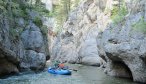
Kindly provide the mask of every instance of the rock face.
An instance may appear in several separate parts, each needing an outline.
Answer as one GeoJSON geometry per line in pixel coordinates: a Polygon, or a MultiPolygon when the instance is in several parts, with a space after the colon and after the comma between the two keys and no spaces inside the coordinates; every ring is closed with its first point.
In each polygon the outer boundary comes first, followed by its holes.
{"type": "Polygon", "coordinates": [[[21,37],[24,47],[25,50],[24,51],[25,55],[20,59],[22,59],[20,65],[21,67],[26,68],[32,68],[41,69],[45,66],[46,58],[46,54],[44,40],[42,39],[44,39],[42,34],[40,30],[37,26],[34,25],[36,24],[31,24],[23,33],[22,31],[21,37]]]}
{"type": "Polygon", "coordinates": [[[134,29],[134,25],[132,24],[138,24],[141,19],[142,18],[146,18],[145,15],[146,11],[145,10],[146,5],[143,3],[146,3],[146,1],[145,0],[135,1],[131,1],[129,2],[126,0],[127,2],[126,2],[129,6],[128,11],[129,9],[129,14],[127,14],[124,19],[116,24],[114,24],[110,23],[103,32],[103,33],[100,34],[97,39],[98,44],[99,54],[100,56],[106,59],[106,67],[105,72],[109,75],[119,77],[132,77],[134,81],[146,83],[146,60],[145,62],[146,54],[146,47],[145,49],[146,43],[146,36],[144,32],[145,31],[138,31],[141,27],[144,24],[139,25],[137,28],[137,30],[134,29]]]}
{"type": "Polygon", "coordinates": [[[99,57],[98,52],[96,38],[98,34],[97,31],[98,31],[97,26],[97,12],[98,8],[97,3],[99,3],[95,0],[84,0],[69,16],[67,21],[64,25],[63,29],[64,29],[60,36],[57,37],[53,39],[51,50],[52,50],[51,54],[52,60],[59,60],[65,62],[76,63],[80,63],[88,65],[92,65],[99,66],[103,63],[103,60],[99,57]]]}
{"type": "Polygon", "coordinates": [[[1,59],[0,64],[1,68],[0,69],[0,77],[4,75],[14,73],[18,73],[19,71],[17,68],[17,66],[11,63],[4,59],[1,59]]]}
{"type": "Polygon", "coordinates": [[[115,24],[111,18],[113,12],[112,12],[114,8],[113,6],[121,6],[120,2],[117,1],[119,0],[104,0],[106,1],[100,0],[84,0],[77,8],[77,9],[72,12],[68,18],[68,19],[64,25],[63,32],[55,38],[54,37],[52,42],[51,53],[52,59],[60,60],[64,62],[76,63],[80,63],[88,65],[95,65],[100,66],[98,65],[104,64],[105,68],[105,73],[106,73],[111,76],[133,78],[134,81],[146,83],[146,47],[145,49],[146,43],[146,37],[145,30],[144,28],[141,32],[141,26],[145,25],[146,17],[146,1],[144,0],[136,0],[138,1],[130,0],[125,0],[124,3],[127,9],[128,9],[128,13],[119,21],[115,24]],[[134,26],[138,24],[140,23],[140,25],[138,26],[134,26]]]}
{"type": "Polygon", "coordinates": [[[16,73],[18,73],[20,71],[16,68],[18,67],[14,64],[16,64],[20,61],[19,60],[14,52],[5,48],[1,46],[0,49],[0,54],[1,52],[0,56],[0,60],[1,58],[0,63],[0,67],[1,65],[0,72],[0,77],[5,74],[16,73]],[[8,60],[5,59],[6,57],[7,59],[8,60]]]}
{"type": "MultiPolygon", "coordinates": [[[[9,18],[10,18],[9,16],[1,14],[3,15],[0,20],[0,76],[1,76],[12,73],[17,73],[21,70],[25,69],[26,70],[39,70],[44,68],[45,66],[46,61],[46,57],[49,56],[48,46],[47,37],[47,33],[45,36],[43,33],[40,26],[37,26],[39,25],[35,23],[35,18],[42,17],[39,13],[32,10],[28,10],[24,11],[27,12],[29,19],[24,18],[19,16],[13,18],[15,21],[15,23],[11,22],[9,18]]],[[[14,2],[17,4],[19,3],[14,2]]],[[[23,2],[26,3],[26,1],[23,2]]],[[[8,14],[10,14],[9,12],[8,14]]]]}

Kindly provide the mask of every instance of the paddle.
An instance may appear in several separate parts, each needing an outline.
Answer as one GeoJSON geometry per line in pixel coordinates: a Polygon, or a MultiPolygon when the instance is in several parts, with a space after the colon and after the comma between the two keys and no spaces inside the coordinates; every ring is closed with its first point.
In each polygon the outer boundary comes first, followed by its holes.
{"type": "Polygon", "coordinates": [[[79,71],[75,69],[70,69],[68,70],[77,71],[75,72],[79,71]]]}

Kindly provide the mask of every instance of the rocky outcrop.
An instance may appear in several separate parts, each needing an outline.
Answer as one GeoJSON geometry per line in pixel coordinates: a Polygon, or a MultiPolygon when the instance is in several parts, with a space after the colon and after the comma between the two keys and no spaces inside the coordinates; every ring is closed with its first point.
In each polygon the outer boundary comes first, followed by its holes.
{"type": "Polygon", "coordinates": [[[24,51],[25,55],[21,58],[21,61],[20,66],[24,68],[32,68],[41,69],[45,66],[46,58],[46,54],[44,40],[43,36],[40,30],[37,26],[34,25],[36,24],[30,24],[27,29],[23,32],[22,31],[21,37],[24,47],[25,50],[24,51]]]}
{"type": "Polygon", "coordinates": [[[128,77],[133,78],[134,81],[146,83],[146,63],[144,59],[145,59],[146,55],[145,43],[146,41],[146,36],[144,32],[145,31],[141,31],[141,26],[142,26],[146,23],[141,23],[141,25],[137,26],[134,25],[137,25],[143,19],[141,18],[145,18],[146,8],[145,10],[146,5],[144,4],[145,2],[145,0],[135,1],[131,1],[129,2],[126,0],[127,2],[126,2],[129,12],[121,21],[116,24],[110,23],[111,24],[107,25],[106,30],[103,31],[103,33],[101,33],[97,39],[99,51],[99,55],[101,56],[107,61],[106,66],[105,72],[109,75],[119,77],[128,77]],[[134,28],[136,27],[136,29],[134,28]]]}
{"type": "Polygon", "coordinates": [[[106,73],[111,76],[133,78],[134,81],[141,82],[145,83],[146,82],[145,77],[146,79],[146,63],[144,59],[145,59],[145,47],[144,49],[145,43],[145,29],[144,29],[140,26],[143,26],[145,23],[145,0],[137,1],[130,1],[126,0],[127,7],[129,11],[128,11],[127,15],[118,22],[117,23],[113,23],[109,22],[109,25],[106,25],[106,29],[97,36],[97,40],[98,44],[97,44],[99,51],[98,49],[99,56],[106,60],[106,66],[105,73],[106,73]],[[140,23],[139,27],[135,25],[139,25],[138,24],[140,23]],[[141,30],[142,28],[142,32],[141,30]]]}
{"type": "Polygon", "coordinates": [[[119,0],[84,0],[77,8],[77,9],[72,12],[69,16],[68,19],[64,25],[63,32],[55,38],[53,38],[51,50],[53,51],[51,53],[52,59],[60,60],[66,62],[66,61],[72,63],[80,63],[88,65],[96,65],[98,66],[102,64],[105,64],[105,73],[106,73],[111,76],[133,78],[134,81],[146,83],[146,50],[145,46],[146,40],[145,29],[146,13],[146,9],[145,0],[126,0],[123,2],[119,0]],[[118,10],[116,10],[115,6],[119,7],[123,6],[126,7],[121,10],[123,14],[124,15],[118,16],[116,16],[113,20],[114,13],[118,10]],[[105,61],[106,63],[103,62],[105,61]]]}
{"type": "Polygon", "coordinates": [[[4,75],[9,74],[18,73],[19,71],[17,67],[17,66],[12,63],[7,61],[8,60],[2,59],[1,58],[0,64],[1,68],[0,69],[0,77],[4,75]]]}
{"type": "MultiPolygon", "coordinates": [[[[48,35],[43,33],[42,28],[40,25],[37,24],[41,24],[41,23],[43,19],[38,19],[42,17],[44,17],[38,13],[39,12],[33,10],[29,10],[29,8],[27,8],[21,12],[26,12],[27,15],[19,16],[11,17],[7,15],[12,13],[13,15],[13,12],[8,12],[8,10],[4,10],[6,11],[6,14],[1,14],[2,16],[0,20],[0,68],[0,76],[1,76],[12,73],[17,73],[22,70],[24,69],[27,70],[39,70],[44,68],[45,66],[46,61],[46,57],[49,56],[47,36],[48,35]],[[25,16],[29,17],[28,19],[24,18],[25,16]],[[12,18],[13,20],[10,19],[12,18]]],[[[20,3],[16,2],[14,3],[18,5],[19,7],[20,3]]],[[[25,0],[23,4],[27,3],[26,2],[25,0]]],[[[16,15],[19,15],[19,11],[18,14],[16,15]]],[[[20,10],[19,8],[18,10],[20,10]]],[[[24,6],[25,8],[25,5],[24,6]]]]}
{"type": "Polygon", "coordinates": [[[0,63],[0,67],[1,65],[0,72],[0,76],[5,75],[3,74],[17,73],[20,71],[17,69],[17,65],[14,64],[16,64],[20,61],[19,60],[15,53],[12,51],[5,48],[1,46],[0,49],[0,54],[1,52],[0,56],[0,60],[1,58],[0,63]],[[7,57],[7,61],[6,59],[7,57]]]}
{"type": "Polygon", "coordinates": [[[75,63],[79,63],[87,65],[91,65],[100,66],[103,62],[103,60],[99,57],[98,52],[96,40],[97,34],[98,36],[97,29],[97,14],[98,8],[97,3],[99,3],[95,0],[85,0],[69,15],[68,19],[64,25],[63,30],[63,32],[57,37],[53,39],[52,44],[51,50],[52,50],[51,54],[52,60],[59,60],[65,62],[75,63]]]}

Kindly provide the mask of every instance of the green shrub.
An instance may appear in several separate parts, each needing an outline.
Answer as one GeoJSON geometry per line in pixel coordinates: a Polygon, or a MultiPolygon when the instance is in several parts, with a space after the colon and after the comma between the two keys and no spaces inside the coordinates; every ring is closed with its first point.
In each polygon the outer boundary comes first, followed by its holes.
{"type": "Polygon", "coordinates": [[[111,12],[111,18],[114,24],[117,24],[124,19],[125,15],[129,14],[128,13],[128,11],[125,5],[122,5],[120,8],[116,6],[116,8],[115,6],[111,12]]]}
{"type": "Polygon", "coordinates": [[[23,32],[23,28],[10,28],[9,32],[10,36],[12,39],[13,40],[18,40],[19,39],[22,32],[23,32]]]}
{"type": "Polygon", "coordinates": [[[7,12],[5,8],[5,7],[0,5],[0,16],[1,18],[3,14],[4,16],[7,12]]]}
{"type": "Polygon", "coordinates": [[[37,5],[33,5],[32,8],[32,9],[36,11],[41,15],[48,17],[49,17],[49,15],[50,11],[46,9],[45,5],[41,3],[37,5]]]}
{"type": "Polygon", "coordinates": [[[40,29],[43,35],[47,36],[48,32],[48,30],[47,26],[43,25],[40,29]]]}
{"type": "Polygon", "coordinates": [[[25,15],[21,9],[13,9],[12,12],[14,17],[25,17],[25,15]]]}
{"type": "Polygon", "coordinates": [[[43,23],[40,17],[35,17],[33,21],[37,26],[41,28],[43,25],[43,23]]]}
{"type": "Polygon", "coordinates": [[[52,10],[51,13],[50,11],[48,16],[51,17],[55,16],[55,14],[52,10]]]}
{"type": "Polygon", "coordinates": [[[133,30],[141,32],[146,33],[146,20],[145,22],[144,18],[141,18],[138,22],[132,25],[133,29],[133,30]]]}
{"type": "Polygon", "coordinates": [[[47,36],[48,32],[48,29],[46,25],[43,25],[42,21],[40,17],[36,17],[33,22],[40,28],[42,34],[46,36],[47,36]]]}
{"type": "Polygon", "coordinates": [[[117,16],[119,11],[119,6],[118,8],[117,6],[113,8],[111,12],[111,19],[115,18],[116,14],[117,16]]]}
{"type": "Polygon", "coordinates": [[[22,17],[26,19],[30,18],[29,17],[28,12],[27,14],[27,9],[28,9],[27,5],[21,5],[17,2],[13,2],[12,5],[12,10],[11,10],[14,17],[22,17]]]}
{"type": "Polygon", "coordinates": [[[2,16],[5,15],[6,15],[7,11],[6,6],[6,2],[5,2],[1,0],[0,1],[0,20],[2,16]]]}

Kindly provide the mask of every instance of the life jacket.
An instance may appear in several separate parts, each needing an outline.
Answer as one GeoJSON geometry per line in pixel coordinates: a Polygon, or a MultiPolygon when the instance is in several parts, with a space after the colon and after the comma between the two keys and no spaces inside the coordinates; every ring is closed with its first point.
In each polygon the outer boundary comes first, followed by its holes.
{"type": "Polygon", "coordinates": [[[64,68],[65,65],[62,63],[60,64],[59,65],[60,68],[64,68]]]}

